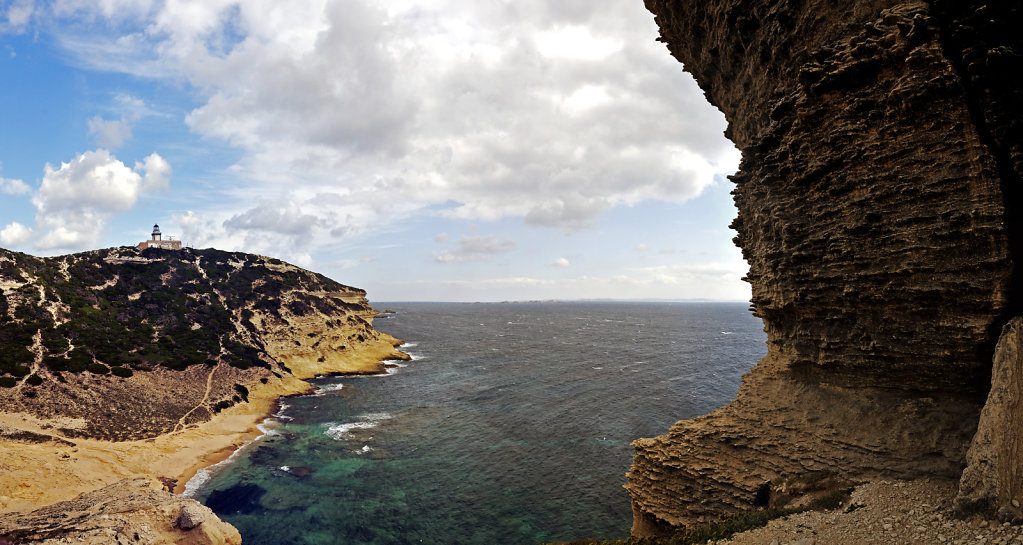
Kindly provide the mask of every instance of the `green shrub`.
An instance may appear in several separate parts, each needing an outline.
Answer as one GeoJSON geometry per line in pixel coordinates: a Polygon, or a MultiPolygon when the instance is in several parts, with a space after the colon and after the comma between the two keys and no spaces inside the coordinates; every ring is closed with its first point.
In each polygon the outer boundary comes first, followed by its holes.
{"type": "Polygon", "coordinates": [[[43,383],[43,379],[36,374],[31,374],[26,380],[27,383],[33,386],[37,386],[43,383]]]}
{"type": "Polygon", "coordinates": [[[11,388],[17,385],[17,380],[13,377],[5,376],[0,378],[0,387],[7,388],[11,388]]]}
{"type": "Polygon", "coordinates": [[[106,365],[99,363],[92,363],[87,365],[86,369],[91,372],[95,374],[105,375],[109,373],[110,369],[106,365]]]}
{"type": "Polygon", "coordinates": [[[133,371],[129,368],[117,366],[109,368],[112,374],[119,377],[126,378],[133,376],[133,371]]]}

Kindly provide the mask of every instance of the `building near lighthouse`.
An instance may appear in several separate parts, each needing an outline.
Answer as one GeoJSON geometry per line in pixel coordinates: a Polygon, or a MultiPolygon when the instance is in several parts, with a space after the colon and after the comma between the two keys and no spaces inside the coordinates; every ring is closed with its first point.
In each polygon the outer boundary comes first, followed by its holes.
{"type": "Polygon", "coordinates": [[[168,236],[168,240],[164,240],[158,224],[154,224],[150,240],[140,242],[137,246],[140,251],[149,248],[157,248],[171,250],[178,250],[182,249],[182,244],[181,240],[174,240],[173,237],[168,236]]]}

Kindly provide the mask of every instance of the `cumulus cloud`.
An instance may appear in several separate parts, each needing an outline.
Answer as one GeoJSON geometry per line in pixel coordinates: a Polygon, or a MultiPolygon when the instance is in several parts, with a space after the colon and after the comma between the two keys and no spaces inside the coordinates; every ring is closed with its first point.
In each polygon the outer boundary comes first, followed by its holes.
{"type": "Polygon", "coordinates": [[[7,247],[15,247],[26,243],[32,238],[32,230],[18,222],[12,222],[0,231],[0,243],[7,247]]]}
{"type": "Polygon", "coordinates": [[[35,244],[37,248],[45,250],[59,248],[80,249],[94,247],[112,214],[131,210],[144,192],[164,189],[168,186],[171,169],[169,164],[155,152],[130,168],[103,149],[83,153],[57,167],[45,165],[43,181],[31,201],[37,210],[35,231],[42,234],[35,244]]]}
{"type": "Polygon", "coordinates": [[[570,265],[569,260],[563,257],[558,257],[552,264],[553,266],[561,268],[569,267],[570,265]]]}
{"type": "Polygon", "coordinates": [[[453,250],[445,250],[434,254],[434,260],[443,263],[458,263],[481,260],[491,255],[513,251],[516,246],[513,240],[506,238],[502,240],[492,235],[472,237],[464,237],[459,240],[457,247],[453,250]]]}
{"type": "MultiPolygon", "coordinates": [[[[371,213],[351,212],[353,233],[387,220],[381,206],[401,200],[414,209],[442,209],[447,216],[476,221],[520,216],[527,224],[569,230],[588,228],[607,209],[653,199],[680,202],[700,194],[716,177],[736,169],[738,154],[723,137],[724,121],[659,43],[651,15],[629,1],[609,2],[596,11],[579,2],[532,0],[499,4],[462,0],[379,2],[366,0],[283,3],[270,0],[228,0],[193,4],[185,11],[177,3],[62,0],[54,11],[60,16],[102,21],[107,27],[59,36],[66,49],[90,67],[189,82],[199,104],[186,118],[189,128],[200,136],[227,143],[241,152],[231,172],[246,184],[245,190],[282,194],[292,201],[303,201],[296,186],[342,195],[348,205],[371,213]]],[[[306,212],[328,222],[332,212],[324,207],[306,212]]],[[[120,133],[109,127],[111,148],[120,133]]]]}

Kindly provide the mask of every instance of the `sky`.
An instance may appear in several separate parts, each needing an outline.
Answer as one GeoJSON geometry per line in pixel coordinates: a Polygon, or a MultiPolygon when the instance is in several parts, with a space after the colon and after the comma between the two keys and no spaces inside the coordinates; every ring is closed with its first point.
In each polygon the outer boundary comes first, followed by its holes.
{"type": "Polygon", "coordinates": [[[255,253],[279,258],[366,290],[371,301],[490,301],[548,299],[749,300],[746,267],[728,226],[735,215],[727,176],[737,169],[740,154],[723,135],[725,119],[657,39],[657,27],[640,0],[217,0],[0,0],[0,247],[45,257],[148,240],[153,225],[189,246],[255,253]]]}

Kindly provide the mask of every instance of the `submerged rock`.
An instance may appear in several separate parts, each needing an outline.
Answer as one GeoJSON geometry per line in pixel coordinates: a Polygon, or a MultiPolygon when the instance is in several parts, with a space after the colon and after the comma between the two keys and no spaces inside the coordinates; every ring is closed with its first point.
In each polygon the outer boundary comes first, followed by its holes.
{"type": "Polygon", "coordinates": [[[228,488],[214,491],[206,498],[206,504],[210,509],[223,514],[248,514],[260,508],[260,500],[267,491],[263,488],[254,484],[240,484],[228,488]]]}

